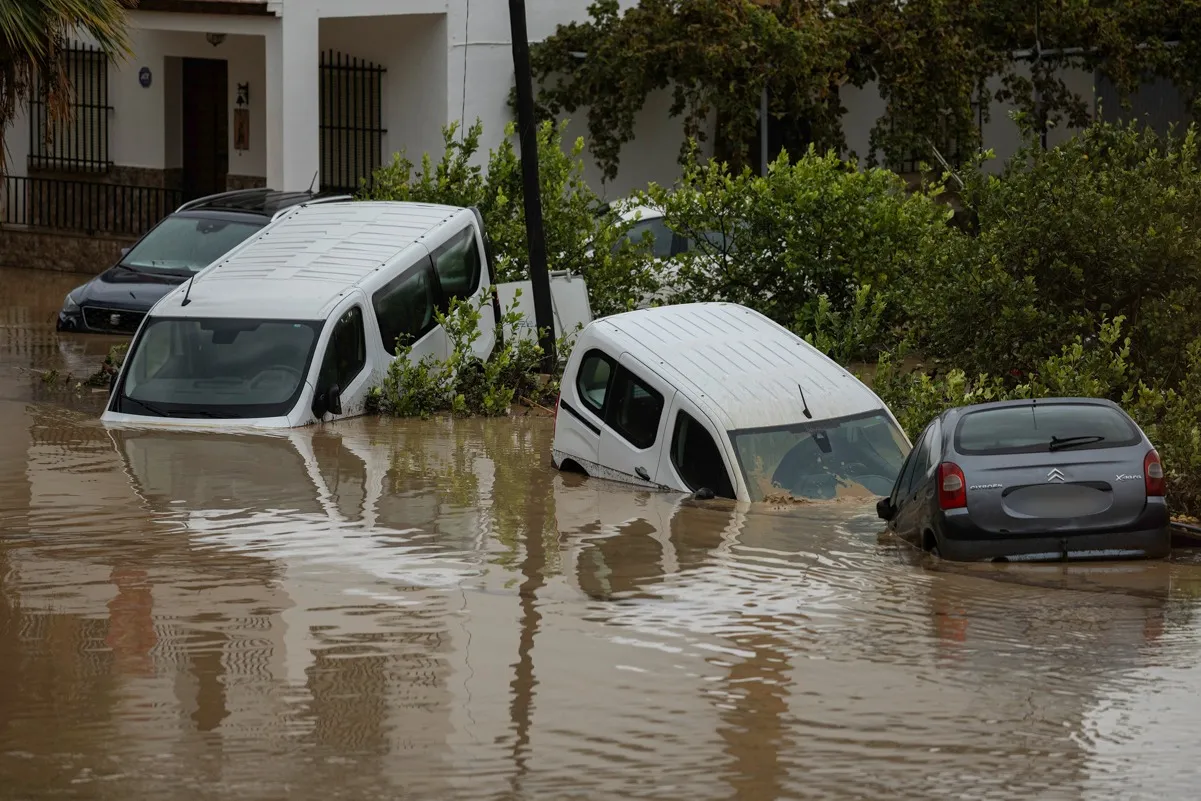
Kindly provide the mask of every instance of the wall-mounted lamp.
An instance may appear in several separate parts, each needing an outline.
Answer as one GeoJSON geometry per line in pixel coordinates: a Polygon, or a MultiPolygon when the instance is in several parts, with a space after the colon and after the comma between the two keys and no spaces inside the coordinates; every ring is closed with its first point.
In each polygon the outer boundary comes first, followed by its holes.
{"type": "Polygon", "coordinates": [[[222,33],[206,33],[206,39],[212,46],[216,47],[223,43],[226,38],[226,34],[222,33]]]}
{"type": "Polygon", "coordinates": [[[249,102],[249,82],[245,83],[238,83],[236,86],[237,97],[236,98],[236,107],[242,107],[247,106],[249,102]]]}

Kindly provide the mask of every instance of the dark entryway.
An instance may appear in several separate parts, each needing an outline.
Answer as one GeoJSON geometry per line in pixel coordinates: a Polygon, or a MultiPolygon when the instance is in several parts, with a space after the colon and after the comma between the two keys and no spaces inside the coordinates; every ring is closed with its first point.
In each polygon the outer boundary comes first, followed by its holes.
{"type": "Polygon", "coordinates": [[[225,191],[228,169],[228,64],[223,60],[184,58],[182,64],[182,188],[186,200],[225,191]]]}

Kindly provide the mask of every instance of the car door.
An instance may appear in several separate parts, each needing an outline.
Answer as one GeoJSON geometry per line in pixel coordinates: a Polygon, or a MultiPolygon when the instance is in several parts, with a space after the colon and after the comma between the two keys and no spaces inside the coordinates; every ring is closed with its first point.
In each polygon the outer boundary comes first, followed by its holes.
{"type": "Polygon", "coordinates": [[[442,363],[449,358],[449,346],[446,331],[437,323],[435,312],[444,305],[441,286],[436,275],[432,257],[425,256],[403,270],[391,281],[373,293],[372,302],[383,348],[390,357],[398,357],[406,346],[410,348],[408,358],[415,364],[430,356],[442,363]]]}
{"type": "Polygon", "coordinates": [[[600,428],[598,460],[603,477],[649,487],[661,486],[655,481],[667,425],[667,411],[675,397],[675,390],[652,370],[630,354],[625,352],[619,359],[606,393],[603,423],[600,428]]]}
{"type": "Polygon", "coordinates": [[[323,354],[314,389],[313,413],[319,419],[332,420],[357,415],[363,412],[367,392],[371,379],[371,371],[367,369],[368,351],[365,327],[365,315],[361,303],[357,301],[331,322],[333,326],[323,354]],[[334,387],[338,388],[341,407],[341,413],[328,411],[330,391],[334,387]]]}
{"type": "Polygon", "coordinates": [[[670,436],[661,450],[657,478],[658,484],[685,492],[696,492],[702,489],[711,490],[716,497],[737,499],[735,475],[730,454],[726,453],[722,445],[726,440],[711,419],[682,394],[676,393],[666,421],[665,434],[670,436]]]}
{"type": "Polygon", "coordinates": [[[898,535],[919,545],[922,541],[922,527],[926,521],[928,501],[933,484],[934,467],[940,456],[940,423],[936,420],[928,426],[921,439],[920,445],[914,449],[913,465],[896,518],[898,535]]]}

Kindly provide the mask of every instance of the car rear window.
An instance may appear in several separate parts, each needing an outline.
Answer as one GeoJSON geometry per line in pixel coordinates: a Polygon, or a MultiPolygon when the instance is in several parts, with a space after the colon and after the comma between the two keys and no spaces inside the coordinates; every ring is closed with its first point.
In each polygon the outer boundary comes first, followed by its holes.
{"type": "Polygon", "coordinates": [[[969,412],[959,421],[955,436],[955,448],[958,453],[977,455],[1046,452],[1052,450],[1076,451],[1130,446],[1138,443],[1141,438],[1138,431],[1124,414],[1110,406],[1094,404],[1036,404],[1028,406],[1006,407],[969,412]]]}

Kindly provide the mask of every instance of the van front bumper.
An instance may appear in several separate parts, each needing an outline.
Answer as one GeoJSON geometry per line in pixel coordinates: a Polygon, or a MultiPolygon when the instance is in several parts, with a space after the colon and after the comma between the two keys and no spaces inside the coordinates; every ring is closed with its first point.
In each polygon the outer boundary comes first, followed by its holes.
{"type": "Polygon", "coordinates": [[[1075,530],[1068,528],[1036,533],[1000,534],[982,529],[975,524],[968,515],[942,514],[936,537],[941,558],[954,561],[988,561],[1002,559],[1013,561],[1087,561],[1111,559],[1159,559],[1169,555],[1171,548],[1170,520],[1166,505],[1161,499],[1152,499],[1138,518],[1128,525],[1110,530],[1075,530]]]}

